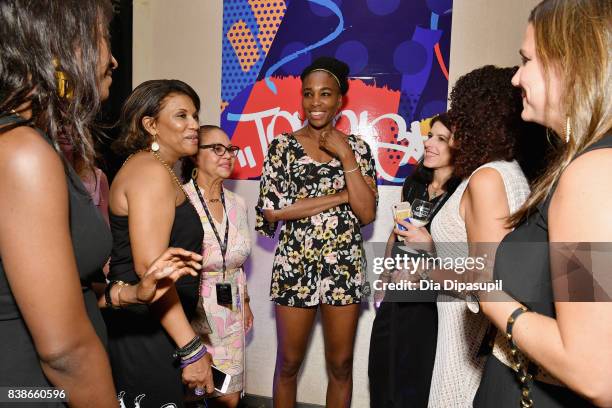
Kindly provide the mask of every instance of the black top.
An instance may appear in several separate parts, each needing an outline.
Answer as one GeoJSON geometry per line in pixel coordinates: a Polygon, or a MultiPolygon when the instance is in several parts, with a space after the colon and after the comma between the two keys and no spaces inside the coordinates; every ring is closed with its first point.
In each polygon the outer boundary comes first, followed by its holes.
{"type": "MultiPolygon", "coordinates": [[[[69,214],[70,230],[77,268],[83,291],[84,299],[88,314],[96,331],[104,343],[106,343],[106,330],[97,305],[97,300],[90,283],[104,280],[102,269],[109,256],[112,240],[108,227],[97,208],[93,204],[91,198],[78,176],[71,166],[65,162],[69,201],[69,214]]],[[[0,258],[0,353],[2,360],[0,367],[0,386],[50,386],[44,375],[29,332],[13,296],[0,258]]],[[[5,117],[0,122],[2,124],[19,121],[17,117],[5,117]]],[[[51,140],[41,133],[41,137],[51,144],[51,140]]]]}
{"type": "MultiPolygon", "coordinates": [[[[109,351],[115,384],[120,397],[128,407],[133,401],[137,401],[144,407],[159,407],[167,403],[173,403],[178,407],[183,407],[183,388],[179,366],[172,355],[176,346],[161,324],[158,317],[151,313],[147,305],[134,305],[118,310],[108,310],[104,312],[109,334],[109,351]]],[[[129,232],[128,216],[118,216],[111,213],[109,215],[114,241],[111,259],[109,279],[137,282],[138,277],[134,269],[129,232]]],[[[202,253],[203,228],[198,214],[187,198],[175,211],[175,216],[170,235],[169,246],[182,248],[198,253],[202,253]]],[[[190,321],[194,316],[199,296],[199,278],[188,275],[178,280],[175,285],[184,311],[190,321]]]]}
{"type": "MultiPolygon", "coordinates": [[[[128,216],[118,216],[109,212],[109,217],[113,238],[113,245],[110,265],[109,280],[121,280],[125,282],[134,283],[140,281],[134,269],[130,239],[129,235],[128,216]]],[[[199,254],[202,252],[203,232],[199,216],[190,201],[186,199],[183,203],[176,207],[175,218],[171,229],[169,247],[179,247],[199,254]]],[[[199,278],[187,275],[177,281],[176,286],[186,314],[189,318],[196,307],[198,295],[197,290],[193,290],[193,286],[199,284],[199,278]]],[[[130,308],[138,308],[137,305],[130,308]]]]}
{"type": "MultiPolygon", "coordinates": [[[[494,279],[502,279],[504,291],[535,312],[555,318],[555,313],[553,289],[551,282],[548,241],[548,212],[551,199],[555,189],[553,188],[546,199],[529,218],[503,239],[497,251],[494,272],[494,279]]],[[[481,384],[475,399],[475,407],[517,407],[520,395],[520,389],[512,371],[492,356],[487,362],[481,384]]],[[[567,389],[535,381],[532,386],[532,394],[535,407],[577,407],[590,405],[567,389]]],[[[589,151],[605,148],[612,148],[612,135],[608,135],[585,150],[583,154],[589,151]]]]}
{"type": "MultiPolygon", "coordinates": [[[[433,206],[433,210],[429,220],[432,220],[448,199],[453,193],[455,189],[451,189],[442,194],[430,199],[428,189],[428,184],[424,184],[413,180],[412,181],[403,185],[402,190],[402,200],[412,203],[415,199],[419,199],[431,202],[433,206]]],[[[425,227],[430,233],[431,223],[430,221],[425,227]]]]}
{"type": "MultiPolygon", "coordinates": [[[[436,350],[438,317],[436,303],[437,291],[430,291],[388,291],[376,314],[373,324],[370,343],[368,372],[370,388],[370,408],[427,407],[436,350]]],[[[435,207],[431,219],[454,192],[453,184],[448,192],[430,200],[426,185],[411,178],[406,179],[402,189],[402,200],[412,202],[416,199],[431,201],[435,207]]],[[[404,253],[397,248],[404,244],[397,243],[392,255],[404,253]]],[[[426,227],[429,232],[430,222],[426,227]]]]}

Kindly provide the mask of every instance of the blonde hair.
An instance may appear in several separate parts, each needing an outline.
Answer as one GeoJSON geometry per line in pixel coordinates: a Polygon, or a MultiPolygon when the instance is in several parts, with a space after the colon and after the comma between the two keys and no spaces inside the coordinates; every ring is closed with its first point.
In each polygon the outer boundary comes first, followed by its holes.
{"type": "Polygon", "coordinates": [[[530,196],[521,209],[510,217],[510,224],[515,227],[529,216],[534,209],[545,200],[571,160],[610,131],[612,126],[612,2],[608,0],[544,0],[533,9],[529,18],[535,33],[536,54],[542,65],[547,86],[551,70],[557,71],[564,82],[560,102],[561,116],[569,122],[571,131],[560,138],[569,138],[543,174],[535,183],[530,196]]]}

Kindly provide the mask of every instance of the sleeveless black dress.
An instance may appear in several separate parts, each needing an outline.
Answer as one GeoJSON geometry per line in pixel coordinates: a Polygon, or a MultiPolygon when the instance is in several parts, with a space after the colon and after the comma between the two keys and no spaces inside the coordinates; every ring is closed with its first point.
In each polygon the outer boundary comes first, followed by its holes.
{"type": "MultiPolygon", "coordinates": [[[[93,204],[90,196],[76,173],[69,164],[66,164],[69,205],[69,217],[71,238],[82,288],[84,301],[88,315],[100,339],[106,345],[106,329],[97,302],[97,298],[91,287],[92,282],[104,282],[102,269],[110,253],[112,242],[110,231],[99,211],[93,204]]],[[[28,329],[12,294],[1,259],[0,261],[0,387],[48,387],[52,386],[43,373],[38,356],[28,329]]],[[[0,119],[0,125],[19,122],[19,118],[14,116],[0,119]]],[[[42,404],[26,403],[29,407],[40,406],[49,407],[53,404],[42,404]]],[[[41,133],[41,137],[51,144],[50,139],[41,133]]],[[[22,403],[15,406],[26,406],[22,403]]],[[[49,292],[49,296],[55,295],[49,292]]]]}
{"type": "MultiPolygon", "coordinates": [[[[526,304],[532,311],[555,318],[553,290],[551,282],[548,244],[544,245],[548,240],[548,211],[554,188],[547,198],[528,219],[503,239],[497,251],[493,278],[503,280],[504,290],[520,302],[526,304]],[[542,299],[537,302],[529,301],[534,299],[542,299]],[[532,243],[542,243],[539,245],[529,245],[532,243]]],[[[487,361],[478,391],[474,400],[474,407],[517,408],[520,404],[520,388],[514,372],[494,357],[490,356],[487,361]]],[[[553,408],[570,407],[591,407],[592,405],[565,387],[556,386],[533,380],[531,384],[531,394],[535,407],[553,408]]],[[[605,148],[612,148],[612,135],[608,135],[588,148],[584,152],[605,148]]]]}
{"type": "MultiPolygon", "coordinates": [[[[163,328],[158,318],[149,312],[148,305],[133,305],[120,310],[108,310],[104,312],[109,334],[109,351],[115,384],[120,398],[127,407],[136,406],[137,401],[141,408],[179,407],[183,406],[183,387],[179,365],[172,356],[176,346],[163,328]]],[[[111,256],[109,279],[133,283],[138,281],[138,276],[134,270],[129,233],[127,216],[119,216],[109,213],[114,243],[111,256]]],[[[169,246],[182,248],[198,253],[202,252],[203,231],[199,216],[187,198],[183,203],[176,208],[174,221],[171,231],[169,246]]],[[[176,288],[185,313],[189,321],[193,316],[197,305],[199,285],[199,278],[188,275],[176,282],[176,288]]]]}
{"type": "MultiPolygon", "coordinates": [[[[427,407],[436,351],[438,324],[438,316],[436,303],[437,291],[417,291],[401,293],[387,292],[377,312],[373,323],[370,342],[368,372],[370,388],[370,408],[380,408],[427,407]]],[[[411,202],[415,199],[428,200],[427,185],[412,180],[403,186],[402,200],[411,202]]],[[[443,195],[430,200],[436,206],[432,218],[452,194],[454,189],[443,195]]],[[[431,223],[424,227],[429,231],[431,223]]]]}

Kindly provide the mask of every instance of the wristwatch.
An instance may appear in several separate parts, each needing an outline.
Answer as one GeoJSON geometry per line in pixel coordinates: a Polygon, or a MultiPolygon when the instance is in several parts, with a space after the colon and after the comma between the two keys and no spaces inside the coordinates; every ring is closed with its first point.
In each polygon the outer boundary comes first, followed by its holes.
{"type": "Polygon", "coordinates": [[[477,314],[480,312],[480,299],[478,295],[477,291],[471,291],[467,293],[465,298],[467,307],[472,313],[477,314]]]}

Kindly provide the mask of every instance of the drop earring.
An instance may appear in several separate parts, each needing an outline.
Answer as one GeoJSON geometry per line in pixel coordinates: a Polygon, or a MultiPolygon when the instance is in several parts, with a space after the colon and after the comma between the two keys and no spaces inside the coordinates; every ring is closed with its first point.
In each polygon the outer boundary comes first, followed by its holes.
{"type": "Polygon", "coordinates": [[[52,61],[55,70],[56,88],[57,93],[60,98],[64,98],[71,99],[73,95],[73,92],[70,86],[68,76],[64,71],[60,70],[60,66],[59,61],[56,57],[52,61]]]}
{"type": "Polygon", "coordinates": [[[191,177],[193,180],[197,180],[198,172],[198,168],[196,167],[194,167],[191,173],[191,177]]]}
{"type": "Polygon", "coordinates": [[[566,116],[566,125],[565,140],[566,144],[569,143],[571,135],[571,121],[569,116],[570,115],[566,116]]]}
{"type": "Polygon", "coordinates": [[[160,150],[160,147],[158,142],[157,141],[157,135],[154,135],[153,138],[153,142],[152,142],[150,147],[151,149],[151,151],[156,152],[160,150]]]}

